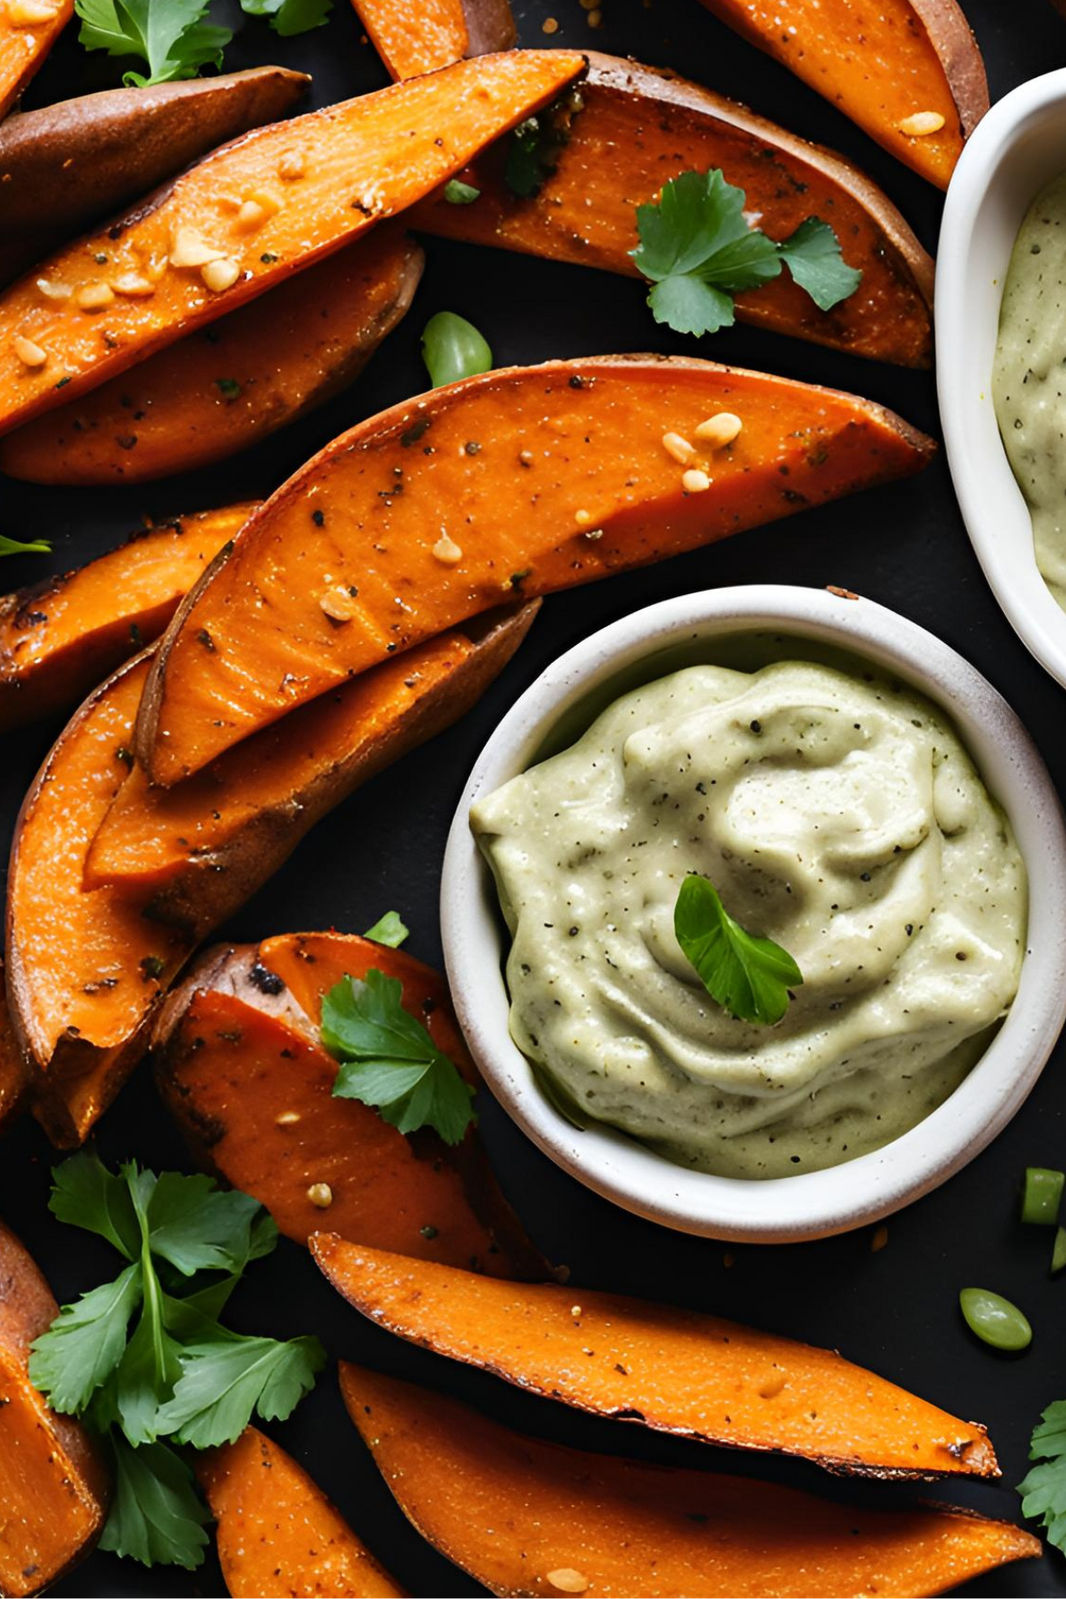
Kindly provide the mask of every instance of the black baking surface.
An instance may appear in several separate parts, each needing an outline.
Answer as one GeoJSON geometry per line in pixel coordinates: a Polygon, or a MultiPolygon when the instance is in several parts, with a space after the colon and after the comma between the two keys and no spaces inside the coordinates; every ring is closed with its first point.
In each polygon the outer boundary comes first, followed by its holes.
{"type": "MultiPolygon", "coordinates": [[[[822,1243],[778,1248],[729,1247],[654,1228],[597,1199],[538,1153],[492,1101],[481,1104],[482,1132],[502,1185],[545,1254],[570,1265],[574,1282],[692,1305],[841,1351],[958,1414],[988,1424],[1004,1472],[1000,1483],[937,1486],[934,1496],[1016,1520],[1029,1434],[1043,1407],[1066,1394],[1066,1282],[1047,1278],[1050,1233],[1017,1222],[1019,1177],[1027,1164],[1066,1165],[1062,1043],[1027,1104],[994,1144],[946,1186],[890,1220],[887,1248],[872,1253],[870,1229],[822,1243]],[[957,1292],[967,1284],[993,1288],[1022,1305],[1034,1325],[1034,1345],[1020,1358],[999,1357],[970,1337],[958,1314],[957,1292]]],[[[437,896],[445,835],[469,766],[501,715],[550,660],[590,632],[647,603],[705,587],[763,581],[848,587],[900,611],[958,648],[1006,694],[1034,735],[1061,790],[1066,774],[1062,691],[1035,665],[1002,616],[971,553],[942,455],[928,472],[672,561],[550,599],[515,661],[463,723],[381,775],[328,818],[223,933],[241,939],[322,926],[360,932],[392,907],[411,925],[411,952],[439,964],[437,896]]],[[[655,325],[636,281],[430,239],[426,273],[412,310],[352,390],[252,452],[184,479],[118,489],[52,490],[0,481],[0,529],[17,537],[52,537],[54,570],[80,564],[151,518],[267,494],[326,441],[358,419],[425,387],[417,341],[428,316],[444,307],[469,315],[489,338],[498,364],[615,351],[689,352],[864,393],[939,437],[933,379],[740,326],[697,345],[655,325]]],[[[585,1418],[390,1338],[343,1304],[301,1249],[283,1239],[275,1256],[254,1266],[231,1307],[234,1326],[281,1336],[318,1332],[331,1352],[459,1394],[515,1427],[587,1447],[786,1481],[813,1491],[898,1506],[916,1496],[906,1486],[853,1487],[805,1465],[667,1440],[638,1428],[585,1418]]],[[[933,250],[942,200],[795,78],[742,42],[692,0],[604,0],[603,26],[593,32],[577,0],[537,0],[516,7],[523,44],[589,47],[676,68],[807,136],[843,150],[880,182],[933,250]],[[560,27],[548,38],[540,25],[552,15],[560,27]]],[[[476,1594],[477,1585],[433,1552],[405,1522],[346,1416],[332,1365],[288,1423],[269,1429],[312,1473],[394,1576],[414,1595],[476,1594]]],[[[24,1119],[0,1145],[0,1214],[22,1237],[64,1301],[115,1270],[104,1245],[56,1222],[46,1209],[51,1153],[35,1122],[24,1119]]],[[[225,58],[229,68],[276,62],[313,71],[315,105],[381,86],[387,79],[346,0],[338,0],[327,28],[284,42],[225,0],[212,13],[241,28],[225,58]]],[[[1037,73],[1066,64],[1066,21],[1044,0],[964,0],[988,64],[993,100],[1037,73]]],[[[97,1143],[105,1159],[188,1168],[187,1156],[142,1069],[100,1125],[97,1143]]],[[[214,1553],[196,1574],[93,1555],[53,1591],[62,1595],[224,1594],[214,1553]]],[[[117,82],[115,63],[82,52],[71,27],[25,98],[28,107],[117,82]]],[[[0,789],[6,835],[56,727],[36,727],[6,740],[0,789]]],[[[1066,1595],[1066,1566],[1055,1552],[970,1583],[967,1594],[1066,1595]]],[[[47,559],[7,561],[5,588],[44,575],[47,559]]]]}

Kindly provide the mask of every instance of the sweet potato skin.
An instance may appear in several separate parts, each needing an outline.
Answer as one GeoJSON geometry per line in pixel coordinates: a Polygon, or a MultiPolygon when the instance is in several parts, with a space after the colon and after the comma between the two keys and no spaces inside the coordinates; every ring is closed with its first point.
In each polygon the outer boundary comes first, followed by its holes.
{"type": "Polygon", "coordinates": [[[430,1543],[496,1595],[532,1595],[559,1591],[551,1576],[572,1574],[592,1594],[728,1596],[732,1599],[823,1599],[865,1595],[904,1596],[938,1594],[1003,1563],[1040,1554],[1040,1542],[1013,1525],[940,1510],[872,1511],[822,1500],[775,1484],[601,1456],[520,1436],[451,1399],[341,1362],[340,1379],[345,1405],[405,1515],[430,1543]]]}
{"type": "Polygon", "coordinates": [[[507,0],[400,0],[352,0],[360,20],[393,79],[404,80],[439,69],[465,57],[507,50],[516,45],[517,33],[507,0]]]}
{"type": "Polygon", "coordinates": [[[15,24],[6,7],[0,15],[0,118],[4,117],[17,100],[29,82],[43,64],[60,33],[73,15],[73,0],[55,0],[52,14],[48,19],[30,26],[15,24]]]}
{"type": "Polygon", "coordinates": [[[888,0],[861,15],[861,27],[851,0],[791,0],[788,30],[782,28],[771,0],[701,0],[706,7],[755,46],[783,64],[839,108],[898,159],[937,186],[945,190],[966,138],[989,107],[987,80],[978,45],[957,0],[888,0]],[[919,112],[937,112],[946,119],[940,131],[919,138],[906,135],[899,124],[919,112]]]}
{"type": "Polygon", "coordinates": [[[79,569],[53,577],[0,598],[0,732],[74,706],[127,658],[160,635],[181,599],[226,542],[234,536],[256,505],[253,501],[173,520],[134,535],[126,544],[79,569]]]}
{"type": "Polygon", "coordinates": [[[147,898],[146,915],[197,939],[225,918],[280,866],[315,823],[373,775],[460,718],[473,705],[519,647],[540,605],[533,602],[490,623],[479,637],[455,630],[382,665],[277,723],[191,780],[168,790],[150,788],[140,767],[130,771],[90,845],[82,879],[87,890],[109,884],[147,898]]]}
{"type": "Polygon", "coordinates": [[[39,483],[83,485],[145,481],[194,469],[231,456],[311,411],[353,382],[382,341],[408,311],[425,260],[419,245],[389,224],[284,283],[265,298],[249,302],[209,328],[168,347],[80,399],[40,417],[0,441],[0,470],[12,477],[39,483]]]}
{"type": "Polygon", "coordinates": [[[283,935],[257,946],[225,947],[205,954],[164,1006],[155,1035],[156,1083],[198,1161],[264,1203],[285,1235],[304,1245],[325,1220],[343,1236],[369,1241],[417,1258],[459,1264],[508,1278],[543,1278],[549,1273],[496,1186],[473,1128],[459,1147],[449,1148],[428,1128],[407,1139],[364,1104],[331,1096],[338,1065],[317,1042],[322,998],[345,975],[362,977],[372,966],[402,981],[405,1003],[472,1084],[478,1079],[451,1011],[445,982],[438,974],[402,953],[342,934],[283,935]],[[333,1196],[327,1209],[317,1208],[307,1196],[311,1184],[327,1182],[333,1196]]]}
{"type": "Polygon", "coordinates": [[[936,446],[890,413],[852,396],[691,359],[634,356],[589,358],[493,371],[403,403],[343,434],[280,487],[182,604],[162,642],[138,717],[136,752],[152,781],[167,785],[195,772],[247,735],[375,662],[518,593],[527,598],[665,557],[865,486],[918,471],[936,446]],[[703,492],[687,492],[682,467],[661,441],[670,430],[689,438],[708,413],[735,411],[745,424],[736,443],[706,462],[714,478],[703,492]],[[344,627],[331,627],[314,586],[292,580],[288,567],[297,559],[358,589],[359,612],[344,627]],[[444,531],[461,554],[448,565],[437,546],[444,531]],[[381,485],[403,481],[403,492],[382,495],[381,485]],[[466,518],[475,521],[479,534],[471,547],[466,518]],[[261,665],[253,682],[246,667],[252,659],[261,665]]]}
{"type": "Polygon", "coordinates": [[[250,1425],[235,1442],[194,1455],[195,1470],[217,1523],[216,1534],[219,1559],[227,1590],[234,1599],[288,1599],[294,1595],[315,1599],[400,1599],[405,1593],[384,1570],[305,1471],[272,1440],[250,1425]]]}
{"type": "Polygon", "coordinates": [[[860,355],[912,367],[931,364],[933,262],[889,198],[846,159],[802,139],[732,101],[673,74],[593,52],[579,92],[582,108],[569,118],[567,142],[559,149],[557,166],[535,197],[520,199],[506,186],[504,146],[486,152],[465,176],[481,195],[470,205],[449,205],[441,191],[416,207],[411,223],[431,233],[639,277],[630,252],[637,247],[636,206],[656,200],[664,182],[687,170],[721,169],[729,182],[743,189],[762,230],[777,240],[787,238],[808,216],[819,216],[835,228],[847,262],[864,273],[858,291],[829,312],[821,312],[786,272],[760,289],[737,296],[736,313],[740,320],[860,355]],[[585,204],[594,191],[595,207],[585,204]]]}
{"type": "Polygon", "coordinates": [[[3,963],[0,960],[0,1132],[16,1119],[23,1107],[29,1086],[29,1075],[28,1066],[15,1036],[2,987],[3,963]]]}
{"type": "Polygon", "coordinates": [[[714,1317],[613,1294],[540,1283],[518,1289],[455,1269],[389,1255],[324,1232],[310,1238],[311,1253],[331,1284],[368,1318],[406,1340],[591,1413],[638,1422],[654,1429],[744,1449],[769,1450],[808,1458],[832,1471],[879,1477],[929,1478],[957,1474],[997,1476],[998,1465],[984,1429],[959,1420],[829,1351],[814,1348],[714,1317]]]}
{"type": "Polygon", "coordinates": [[[35,1594],[50,1586],[89,1550],[103,1527],[109,1491],[105,1471],[93,1443],[78,1422],[53,1412],[28,1379],[29,1344],[49,1327],[59,1308],[38,1268],[13,1234],[0,1222],[0,1595],[15,1596],[35,1594]]]}
{"type": "Polygon", "coordinates": [[[584,57],[572,52],[527,50],[488,56],[246,134],[200,162],[126,216],[60,250],[0,295],[0,434],[97,386],[185,334],[206,325],[355,239],[385,217],[403,210],[458,171],[485,145],[553,98],[584,69],[584,57]],[[42,366],[28,368],[13,348],[19,334],[40,345],[47,355],[42,366]],[[74,290],[67,300],[47,299],[36,286],[39,278],[74,290]],[[218,277],[211,262],[189,264],[207,246],[224,264],[218,277]]]}
{"type": "Polygon", "coordinates": [[[69,99],[26,113],[14,113],[0,124],[0,285],[7,282],[71,236],[136,199],[211,150],[255,126],[278,121],[296,106],[311,80],[304,74],[271,66],[209,78],[109,90],[69,99]],[[48,190],[47,219],[42,214],[41,194],[48,190]]]}

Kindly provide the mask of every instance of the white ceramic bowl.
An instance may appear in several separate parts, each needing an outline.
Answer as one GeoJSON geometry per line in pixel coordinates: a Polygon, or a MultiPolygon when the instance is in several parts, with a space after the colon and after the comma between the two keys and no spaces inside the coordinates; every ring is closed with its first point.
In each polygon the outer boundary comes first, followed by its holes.
{"type": "Polygon", "coordinates": [[[951,181],[945,205],[937,257],[935,316],[938,396],[948,462],[966,526],[983,571],[1003,611],[1028,650],[1061,684],[1066,685],[1066,615],[1050,594],[1036,566],[1030,514],[1011,471],[995,421],[991,383],[1003,283],[1014,241],[1026,211],[1041,187],[1066,169],[1066,69],[1024,83],[993,106],[966,144],[951,181]]]}
{"type": "Polygon", "coordinates": [[[444,950],[455,1006],[468,1044],[491,1090],[533,1141],[561,1167],[601,1195],[649,1219],[687,1232],[742,1242],[783,1242],[829,1235],[880,1219],[942,1183],[982,1150],[1020,1108],[1045,1063],[1066,1018],[1066,835],[1058,797],[1038,752],[1013,711],[990,684],[958,654],[919,626],[872,602],[799,587],[757,584],[688,595],[640,611],[591,636],[552,664],[513,706],[481,753],[458,807],[446,850],[441,901],[444,950]],[[1027,866],[1031,896],[1028,943],[1018,998],[985,1054],[950,1099],[911,1131],[877,1152],[828,1170],[764,1182],[729,1179],[684,1170],[606,1125],[577,1130],[546,1099],[508,1031],[508,996],[502,973],[507,944],[491,876],[468,827],[471,803],[529,766],[554,727],[597,691],[608,699],[618,674],[640,668],[639,682],[676,668],[679,649],[683,660],[713,660],[724,638],[769,633],[764,658],[788,658],[809,645],[845,649],[917,687],[949,713],[992,791],[1009,815],[1027,866]]]}

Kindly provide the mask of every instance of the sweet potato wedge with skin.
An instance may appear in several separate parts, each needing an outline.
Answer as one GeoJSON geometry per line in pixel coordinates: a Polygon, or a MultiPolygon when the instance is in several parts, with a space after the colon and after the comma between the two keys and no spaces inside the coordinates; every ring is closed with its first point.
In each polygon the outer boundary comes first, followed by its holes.
{"type": "Polygon", "coordinates": [[[420,278],[424,259],[420,247],[397,226],[387,225],[198,333],[168,347],[80,399],[40,417],[0,441],[0,470],[12,477],[40,483],[84,485],[144,481],[197,468],[237,453],[317,407],[354,381],[382,341],[407,312],[420,278]]]}
{"type": "Polygon", "coordinates": [[[743,321],[865,356],[909,366],[926,366],[931,362],[933,262],[889,198],[845,158],[804,140],[730,100],[675,75],[609,56],[590,54],[588,74],[578,90],[582,108],[569,116],[567,142],[559,149],[556,169],[533,198],[515,196],[505,182],[506,145],[487,151],[464,176],[481,194],[472,205],[449,205],[442,192],[421,203],[411,217],[412,225],[431,233],[639,277],[630,252],[637,247],[636,206],[656,200],[664,182],[687,170],[722,169],[727,181],[745,191],[747,208],[768,236],[784,240],[808,217],[819,216],[836,230],[846,261],[864,274],[857,292],[830,311],[823,313],[786,272],[759,290],[738,295],[735,314],[743,321]]]}
{"type": "Polygon", "coordinates": [[[0,1223],[0,1595],[13,1596],[33,1595],[49,1587],[89,1551],[103,1527],[109,1493],[104,1467],[89,1436],[74,1419],[54,1413],[28,1378],[30,1343],[46,1330],[60,1310],[36,1264],[11,1232],[0,1223]]]}
{"type": "Polygon", "coordinates": [[[401,657],[392,659],[270,727],[186,782],[169,789],[150,788],[141,767],[130,770],[89,848],[82,884],[89,890],[108,884],[147,898],[146,914],[197,938],[220,922],[281,864],[316,822],[370,777],[462,716],[509,661],[532,624],[538,601],[486,624],[442,635],[401,657]]]}
{"type": "Polygon", "coordinates": [[[776,1484],[602,1456],[521,1436],[452,1399],[341,1362],[340,1379],[345,1405],[404,1514],[434,1547],[496,1595],[588,1594],[741,1599],[829,1599],[876,1594],[885,1599],[942,1593],[980,1573],[1041,1552],[1039,1541],[1010,1524],[943,1510],[871,1511],[820,1499],[776,1484]]]}
{"type": "Polygon", "coordinates": [[[459,1147],[448,1147],[429,1128],[405,1138],[367,1105],[331,1096],[338,1065],[318,1044],[322,997],[344,975],[363,977],[372,966],[402,981],[404,1002],[471,1083],[479,1081],[455,1022],[443,978],[412,958],[357,937],[334,934],[279,936],[260,945],[207,951],[163,1008],[154,1042],[159,1090],[198,1161],[264,1203],[285,1235],[302,1244],[325,1222],[343,1236],[373,1243],[417,1258],[467,1266],[508,1278],[545,1278],[549,1272],[497,1188],[473,1128],[459,1147]],[[332,1198],[326,1210],[315,1206],[307,1195],[312,1183],[328,1183],[332,1198]]]}
{"type": "Polygon", "coordinates": [[[356,12],[391,76],[396,80],[406,80],[439,69],[465,57],[507,50],[516,45],[517,33],[508,0],[399,0],[353,0],[356,12]]]}
{"type": "Polygon", "coordinates": [[[106,381],[147,356],[275,286],[412,204],[464,167],[484,147],[556,96],[584,69],[584,57],[573,52],[528,50],[481,57],[251,133],[213,153],[124,217],[55,253],[0,295],[0,434],[106,381]],[[72,288],[69,299],[48,299],[37,286],[39,280],[72,288]],[[18,353],[26,340],[46,357],[30,366],[18,353]]]}
{"type": "Polygon", "coordinates": [[[208,152],[253,127],[279,120],[294,108],[311,80],[304,74],[277,67],[260,67],[248,71],[138,88],[119,88],[73,98],[26,113],[14,113],[0,124],[0,284],[5,283],[73,235],[139,197],[208,152]]]}
{"type": "Polygon", "coordinates": [[[126,544],[79,569],[49,578],[0,598],[0,732],[75,705],[123,661],[159,636],[182,598],[255,507],[251,502],[189,516],[137,533],[126,544]]]}
{"type": "Polygon", "coordinates": [[[898,159],[937,186],[945,190],[966,139],[990,105],[984,63],[972,31],[957,0],[883,0],[876,6],[857,10],[852,0],[789,0],[787,28],[781,25],[780,7],[767,0],[701,0],[712,13],[820,93],[898,159]],[[938,130],[921,135],[907,132],[908,119],[927,112],[944,118],[938,130]]]}
{"type": "Polygon", "coordinates": [[[322,1599],[401,1599],[405,1591],[393,1581],[305,1471],[273,1441],[250,1425],[234,1443],[194,1455],[195,1470],[215,1520],[218,1555],[227,1590],[234,1599],[287,1599],[293,1595],[322,1599]]]}
{"type": "Polygon", "coordinates": [[[613,1294],[546,1284],[513,1286],[440,1265],[398,1257],[321,1232],[310,1239],[311,1253],[331,1284],[368,1319],[411,1342],[579,1409],[722,1445],[803,1456],[833,1471],[880,1477],[998,1476],[996,1458],[984,1428],[964,1422],[827,1350],[819,1349],[707,1315],[613,1294]]]}
{"type": "MultiPolygon", "coordinates": [[[[0,986],[0,1132],[17,1117],[23,1107],[27,1093],[29,1076],[28,1067],[14,1034],[5,998],[0,986]]],[[[0,984],[2,984],[3,964],[0,960],[0,984]]]]}
{"type": "Polygon", "coordinates": [[[404,402],[344,433],[282,485],[185,601],[164,637],[138,717],[137,754],[152,781],[167,785],[189,775],[256,730],[361,670],[517,593],[529,597],[648,563],[871,484],[916,472],[936,447],[889,412],[853,396],[692,359],[635,356],[590,358],[493,371],[404,402]],[[708,466],[701,493],[687,491],[677,453],[662,442],[673,431],[691,441],[701,420],[724,409],[740,415],[744,427],[733,446],[687,464],[708,466]],[[338,628],[322,610],[323,590],[338,581],[358,592],[353,620],[338,628]]]}
{"type": "Polygon", "coordinates": [[[73,0],[41,0],[40,4],[29,5],[10,0],[0,11],[0,117],[4,117],[43,64],[60,33],[73,15],[73,0]]]}

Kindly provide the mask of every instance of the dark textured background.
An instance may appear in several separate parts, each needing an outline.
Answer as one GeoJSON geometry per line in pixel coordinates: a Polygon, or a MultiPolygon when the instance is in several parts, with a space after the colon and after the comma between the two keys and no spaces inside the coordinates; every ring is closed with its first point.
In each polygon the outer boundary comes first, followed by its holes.
{"type": "MultiPolygon", "coordinates": [[[[729,1270],[722,1246],[669,1233],[633,1219],[587,1193],[532,1148],[491,1101],[482,1107],[482,1131],[503,1185],[546,1254],[571,1265],[574,1281],[683,1302],[829,1346],[990,1429],[1003,1467],[1003,1482],[936,1492],[997,1516],[1016,1517],[1028,1435],[1043,1406],[1065,1395],[1066,1282],[1047,1279],[1048,1232],[1017,1224],[1018,1179],[1026,1164],[1066,1165],[1062,1046],[1026,1106],[995,1144],[945,1187],[890,1221],[888,1247],[873,1255],[868,1232],[801,1247],[735,1249],[729,1270]],[[1032,1348],[1018,1359],[999,1357],[970,1337],[957,1312],[957,1290],[968,1283],[995,1288],[1024,1306],[1036,1330],[1032,1348]]],[[[358,932],[392,906],[410,923],[412,953],[438,963],[437,889],[445,833],[466,772],[500,715],[549,660],[589,632],[646,603],[700,587],[765,580],[850,586],[924,624],[969,657],[1014,703],[1063,786],[1063,693],[1033,663],[1000,614],[971,553],[942,460],[922,477],[818,510],[651,569],[550,600],[519,657],[465,722],[383,774],[326,821],[225,932],[243,938],[327,925],[358,932]]],[[[637,282],[429,240],[427,270],[413,309],[354,389],[313,417],[224,466],[176,481],[118,490],[49,490],[0,482],[0,528],[16,536],[51,536],[58,571],[106,549],[142,521],[269,492],[316,449],[355,420],[424,387],[417,337],[428,316],[442,307],[468,314],[487,335],[499,364],[608,351],[694,349],[653,323],[637,282]]],[[[588,46],[677,68],[808,136],[843,150],[880,181],[933,250],[941,198],[790,75],[736,38],[692,0],[605,0],[603,28],[593,33],[576,0],[518,0],[522,43],[588,46]],[[561,24],[550,42],[540,30],[548,14],[561,24]]],[[[335,1298],[306,1255],[283,1239],[276,1256],[255,1266],[231,1308],[235,1325],[282,1336],[317,1331],[333,1356],[346,1356],[456,1392],[516,1427],[598,1449],[776,1478],[830,1495],[855,1491],[808,1466],[716,1451],[576,1415],[390,1339],[335,1298]]],[[[331,1369],[277,1436],[311,1472],[412,1594],[467,1595],[478,1590],[408,1528],[347,1420],[331,1369]]],[[[0,1145],[0,1213],[23,1237],[65,1300],[115,1269],[107,1247],[56,1223],[46,1209],[51,1153],[34,1123],[26,1120],[0,1145]]],[[[863,392],[938,434],[932,375],[896,370],[740,326],[703,343],[705,355],[863,392]]],[[[284,42],[225,0],[215,10],[244,25],[226,55],[230,68],[278,61],[314,72],[317,105],[381,86],[386,77],[345,0],[322,31],[284,42]]],[[[1066,21],[1044,0],[964,0],[988,63],[993,99],[1030,76],[1066,63],[1066,21]]],[[[99,1130],[106,1159],[133,1157],[157,1167],[188,1164],[144,1072],[131,1082],[99,1130]]],[[[194,1576],[94,1555],[55,1591],[66,1595],[223,1594],[214,1557],[194,1576]]],[[[71,29],[31,89],[28,105],[115,83],[116,65],[80,50],[71,29]]],[[[23,793],[57,729],[40,726],[7,741],[0,778],[5,839],[23,793]]],[[[1066,1566],[1056,1553],[970,1585],[976,1595],[1066,1595],[1066,1566]]],[[[6,562],[5,587],[41,575],[45,560],[6,562]]],[[[877,1504],[903,1504],[911,1490],[890,1485],[862,1491],[877,1504]]]]}

